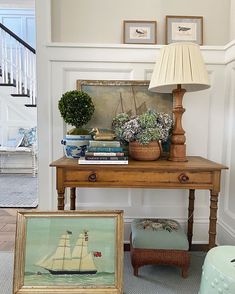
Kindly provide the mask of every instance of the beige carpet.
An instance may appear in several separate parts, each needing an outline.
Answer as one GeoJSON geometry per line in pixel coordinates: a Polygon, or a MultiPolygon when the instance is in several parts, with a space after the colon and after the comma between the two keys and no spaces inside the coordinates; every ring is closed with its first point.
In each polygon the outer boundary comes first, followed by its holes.
{"type": "Polygon", "coordinates": [[[32,177],[32,175],[18,174],[1,174],[0,179],[0,208],[33,208],[37,207],[38,203],[37,188],[37,178],[32,177]]]}
{"type": "Polygon", "coordinates": [[[12,290],[13,272],[13,253],[7,252],[0,252],[0,293],[3,294],[12,294],[12,290]]]}
{"type": "MultiPolygon", "coordinates": [[[[139,269],[140,278],[134,277],[132,273],[132,268],[130,262],[130,257],[129,253],[125,253],[124,268],[124,294],[197,294],[199,289],[201,274],[201,269],[205,254],[200,252],[192,252],[190,271],[188,279],[183,279],[180,274],[180,270],[178,268],[166,266],[146,266],[139,269]]],[[[0,252],[0,294],[12,294],[13,254],[11,253],[0,252]]]]}

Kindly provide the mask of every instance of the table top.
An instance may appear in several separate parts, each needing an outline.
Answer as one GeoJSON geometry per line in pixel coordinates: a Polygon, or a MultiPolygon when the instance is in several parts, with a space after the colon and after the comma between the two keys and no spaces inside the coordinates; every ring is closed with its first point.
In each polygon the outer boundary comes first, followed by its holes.
{"type": "Polygon", "coordinates": [[[228,169],[226,166],[209,160],[198,156],[189,156],[187,162],[175,162],[162,158],[158,160],[154,161],[138,161],[130,159],[128,164],[122,164],[124,165],[116,164],[93,164],[81,165],[78,163],[78,159],[72,159],[64,157],[52,162],[50,165],[51,167],[64,168],[74,169],[78,170],[95,169],[103,170],[101,169],[120,170],[133,170],[131,169],[140,170],[149,170],[162,171],[166,170],[171,171],[185,170],[190,171],[219,171],[223,169],[228,169]]]}

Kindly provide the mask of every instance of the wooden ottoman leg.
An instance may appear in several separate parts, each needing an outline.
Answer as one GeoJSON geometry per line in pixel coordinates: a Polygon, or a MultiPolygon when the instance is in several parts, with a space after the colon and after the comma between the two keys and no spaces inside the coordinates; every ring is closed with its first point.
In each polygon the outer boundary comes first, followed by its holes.
{"type": "Polygon", "coordinates": [[[134,276],[137,276],[138,278],[138,266],[134,266],[134,276]]]}
{"type": "Polygon", "coordinates": [[[188,276],[188,267],[182,267],[182,273],[181,274],[183,278],[187,278],[188,276]]]}

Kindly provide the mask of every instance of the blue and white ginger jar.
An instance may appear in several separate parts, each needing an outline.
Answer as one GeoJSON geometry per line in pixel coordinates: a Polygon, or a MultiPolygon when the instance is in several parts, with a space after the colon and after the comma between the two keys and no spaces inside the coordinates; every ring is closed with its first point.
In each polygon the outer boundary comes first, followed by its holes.
{"type": "Polygon", "coordinates": [[[85,156],[85,152],[89,143],[89,140],[92,140],[92,136],[90,135],[66,135],[66,136],[61,142],[64,146],[64,151],[67,158],[79,158],[85,156]]]}

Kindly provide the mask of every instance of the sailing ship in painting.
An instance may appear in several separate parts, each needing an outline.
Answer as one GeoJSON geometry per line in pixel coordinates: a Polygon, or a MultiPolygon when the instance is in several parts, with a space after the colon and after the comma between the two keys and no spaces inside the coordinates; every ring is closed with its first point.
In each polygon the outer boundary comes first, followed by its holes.
{"type": "MultiPolygon", "coordinates": [[[[130,117],[135,115],[139,115],[147,111],[147,106],[145,101],[144,101],[139,105],[137,105],[136,96],[133,85],[132,87],[131,85],[132,96],[133,98],[133,107],[131,108],[126,109],[126,108],[124,105],[124,101],[121,91],[120,94],[120,99],[117,106],[115,113],[115,117],[118,113],[127,113],[130,117]]],[[[130,103],[127,104],[130,105],[130,103]]]]}
{"type": "Polygon", "coordinates": [[[77,274],[97,274],[97,269],[94,262],[94,257],[102,257],[101,252],[89,252],[88,247],[88,231],[85,231],[80,234],[73,249],[71,248],[70,239],[71,231],[66,231],[66,233],[61,235],[57,248],[53,252],[53,253],[46,256],[36,264],[54,275],[77,274]]]}

